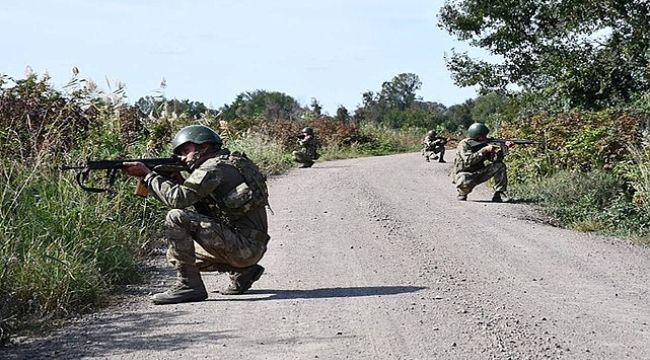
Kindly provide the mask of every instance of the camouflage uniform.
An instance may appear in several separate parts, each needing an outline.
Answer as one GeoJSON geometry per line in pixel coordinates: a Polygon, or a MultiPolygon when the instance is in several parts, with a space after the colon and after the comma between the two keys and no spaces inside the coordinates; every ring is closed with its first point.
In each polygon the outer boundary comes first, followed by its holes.
{"type": "Polygon", "coordinates": [[[316,149],[316,141],[313,135],[305,134],[306,135],[298,140],[299,145],[303,147],[303,151],[293,151],[294,161],[304,164],[301,167],[310,167],[318,157],[316,149]]]}
{"type": "Polygon", "coordinates": [[[262,206],[255,207],[242,214],[234,215],[222,210],[224,197],[245,181],[243,175],[232,165],[219,161],[219,154],[228,154],[224,148],[216,157],[208,159],[192,172],[182,185],[176,184],[153,172],[146,176],[144,180],[150,193],[171,209],[165,218],[166,236],[169,246],[167,256],[169,261],[179,273],[181,278],[189,273],[194,279],[199,271],[214,271],[229,272],[234,276],[259,262],[266,250],[266,245],[269,240],[266,209],[262,206]],[[193,206],[194,210],[186,209],[193,206]]]}
{"type": "Polygon", "coordinates": [[[429,132],[424,138],[422,142],[423,145],[422,154],[425,158],[427,162],[429,162],[433,154],[440,154],[433,157],[434,160],[438,158],[440,162],[444,163],[445,145],[447,143],[447,139],[443,137],[439,137],[433,132],[429,132]]]}
{"type": "Polygon", "coordinates": [[[454,180],[459,196],[465,196],[471,192],[475,186],[488,180],[493,177],[495,182],[494,187],[495,192],[501,193],[505,193],[507,188],[507,180],[506,165],[498,158],[497,154],[488,153],[482,149],[488,143],[483,143],[478,146],[471,146],[478,141],[467,138],[459,142],[456,157],[454,163],[454,180]],[[484,162],[489,161],[487,165],[484,162]]]}

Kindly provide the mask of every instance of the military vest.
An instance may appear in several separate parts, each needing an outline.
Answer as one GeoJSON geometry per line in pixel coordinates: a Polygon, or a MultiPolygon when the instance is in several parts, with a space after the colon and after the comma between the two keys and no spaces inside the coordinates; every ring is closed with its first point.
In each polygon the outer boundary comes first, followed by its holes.
{"type": "Polygon", "coordinates": [[[227,194],[223,201],[227,211],[242,212],[246,212],[255,207],[263,207],[268,205],[268,189],[266,183],[266,177],[262,174],[257,166],[243,153],[236,151],[228,155],[223,155],[218,158],[218,163],[223,163],[228,164],[236,168],[242,175],[245,181],[227,194]]]}

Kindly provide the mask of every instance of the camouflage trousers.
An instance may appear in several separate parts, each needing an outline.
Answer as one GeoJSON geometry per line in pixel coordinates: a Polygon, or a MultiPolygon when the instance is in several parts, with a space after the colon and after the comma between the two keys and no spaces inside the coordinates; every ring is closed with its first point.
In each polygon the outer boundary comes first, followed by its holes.
{"type": "Polygon", "coordinates": [[[481,169],[474,172],[460,172],[455,175],[454,184],[455,182],[458,193],[462,195],[467,195],[472,191],[474,187],[486,181],[491,178],[494,178],[494,192],[506,192],[507,188],[507,178],[506,165],[501,162],[496,162],[488,165],[481,169]]]}
{"type": "Polygon", "coordinates": [[[422,153],[423,156],[428,160],[435,154],[440,154],[439,157],[442,160],[444,157],[445,151],[445,147],[443,146],[432,147],[427,147],[423,148],[422,153]]]}
{"type": "Polygon", "coordinates": [[[168,212],[165,222],[166,228],[166,237],[169,247],[167,253],[167,260],[178,270],[195,267],[202,271],[209,271],[230,272],[257,264],[264,254],[269,237],[266,233],[250,229],[236,229],[223,224],[213,218],[205,216],[193,211],[175,209],[168,212]]]}
{"type": "Polygon", "coordinates": [[[308,154],[305,152],[298,151],[294,151],[293,153],[294,161],[301,163],[308,163],[313,161],[313,157],[308,154]]]}

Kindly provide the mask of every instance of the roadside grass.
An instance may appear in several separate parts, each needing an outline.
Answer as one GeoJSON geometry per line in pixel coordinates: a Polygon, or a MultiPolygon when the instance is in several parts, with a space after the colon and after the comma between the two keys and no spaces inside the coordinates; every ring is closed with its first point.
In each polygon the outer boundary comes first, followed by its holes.
{"type": "Polygon", "coordinates": [[[278,143],[261,134],[253,133],[248,132],[235,140],[229,141],[226,145],[232,151],[238,151],[243,152],[259,167],[260,171],[266,175],[272,175],[284,173],[296,164],[292,160],[292,156],[278,143]]]}
{"type": "Polygon", "coordinates": [[[0,272],[0,334],[5,341],[12,332],[24,329],[36,330],[47,325],[50,320],[88,311],[101,304],[114,285],[136,282],[140,279],[138,262],[148,243],[154,238],[160,222],[159,209],[147,201],[138,203],[130,199],[128,184],[117,184],[116,192],[108,196],[84,193],[74,182],[72,174],[62,174],[43,163],[34,167],[17,162],[5,161],[2,165],[2,178],[0,182],[0,258],[2,262],[0,272]]]}
{"type": "Polygon", "coordinates": [[[544,211],[557,220],[562,226],[579,231],[596,232],[611,235],[627,237],[643,245],[650,246],[650,208],[647,203],[634,203],[626,183],[621,176],[614,173],[600,170],[596,170],[588,172],[568,171],[560,171],[552,175],[523,183],[517,183],[510,187],[513,196],[524,201],[536,203],[540,205],[544,211]]]}

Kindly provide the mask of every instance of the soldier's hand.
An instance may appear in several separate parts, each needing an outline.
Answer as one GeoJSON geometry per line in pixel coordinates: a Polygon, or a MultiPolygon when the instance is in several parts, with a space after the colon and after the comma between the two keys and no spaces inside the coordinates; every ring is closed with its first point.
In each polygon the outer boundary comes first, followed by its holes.
{"type": "Polygon", "coordinates": [[[148,167],[141,162],[125,162],[121,165],[123,166],[123,170],[127,175],[137,177],[143,177],[150,173],[151,171],[148,167]]]}
{"type": "Polygon", "coordinates": [[[490,144],[483,148],[488,153],[494,153],[500,150],[500,146],[498,145],[490,144]]]}
{"type": "Polygon", "coordinates": [[[513,147],[516,144],[512,141],[506,141],[505,143],[505,147],[506,146],[509,148],[513,147]]]}

